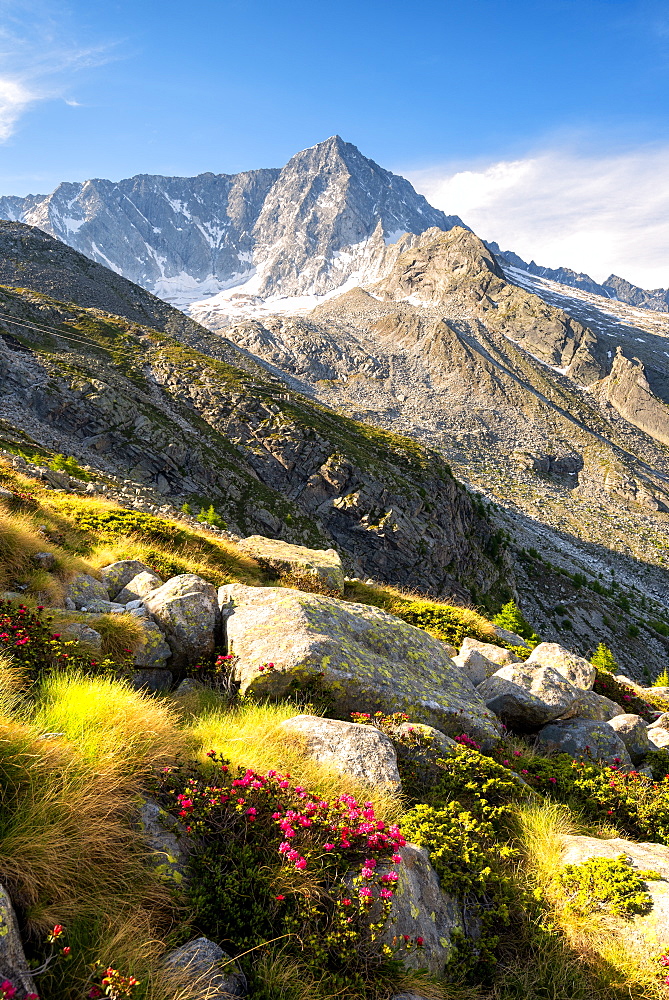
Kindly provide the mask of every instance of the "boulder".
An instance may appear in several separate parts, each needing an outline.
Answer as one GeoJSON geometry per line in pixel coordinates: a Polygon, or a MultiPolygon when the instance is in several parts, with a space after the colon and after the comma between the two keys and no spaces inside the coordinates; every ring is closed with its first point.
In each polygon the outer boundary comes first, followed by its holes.
{"type": "Polygon", "coordinates": [[[115,599],[117,595],[134,577],[143,572],[152,572],[149,567],[137,560],[120,560],[103,567],[100,571],[102,580],[107,588],[110,596],[115,599]]]}
{"type": "Polygon", "coordinates": [[[125,605],[105,600],[94,599],[89,602],[83,610],[93,614],[102,614],[125,613],[125,605]]]}
{"type": "Polygon", "coordinates": [[[216,590],[211,584],[195,574],[182,574],[171,579],[148,595],[144,601],[146,608],[165,635],[172,652],[170,666],[178,668],[195,664],[200,660],[209,658],[213,654],[218,613],[216,590]]]}
{"type": "Polygon", "coordinates": [[[98,651],[101,649],[102,641],[102,635],[84,622],[71,622],[61,627],[61,634],[67,639],[71,639],[88,644],[98,651]]]}
{"type": "Polygon", "coordinates": [[[491,660],[475,649],[469,649],[465,651],[461,650],[457,655],[453,657],[453,662],[462,669],[470,681],[476,686],[480,684],[499,669],[499,664],[491,660]]]}
{"type": "Polygon", "coordinates": [[[452,736],[465,732],[489,746],[499,738],[500,726],[493,713],[488,710],[472,684],[453,663],[439,640],[378,608],[284,588],[261,588],[232,584],[219,589],[229,648],[238,658],[237,669],[242,692],[279,697],[315,682],[322,684],[336,709],[344,716],[353,711],[381,711],[388,715],[402,710],[452,736]],[[259,670],[268,662],[275,664],[272,670],[259,670]]]}
{"type": "Polygon", "coordinates": [[[591,758],[611,764],[618,762],[623,768],[631,769],[631,760],[623,740],[608,723],[575,718],[553,722],[540,731],[537,738],[542,748],[568,754],[574,758],[591,758]]]}
{"type": "Polygon", "coordinates": [[[49,571],[53,570],[56,564],[55,555],[51,552],[44,551],[44,552],[33,553],[32,560],[37,567],[44,570],[49,571]]]}
{"type": "Polygon", "coordinates": [[[167,970],[173,969],[185,974],[185,978],[179,977],[186,987],[188,996],[200,996],[209,1000],[233,1000],[246,997],[247,991],[247,984],[245,976],[237,964],[215,943],[204,937],[200,937],[170,952],[163,962],[167,970]]]}
{"type": "Polygon", "coordinates": [[[168,813],[154,799],[148,798],[142,801],[139,808],[138,825],[150,851],[150,861],[162,877],[176,884],[180,884],[183,880],[186,865],[192,846],[179,821],[168,813]]]}
{"type": "Polygon", "coordinates": [[[498,625],[494,625],[495,635],[503,642],[509,645],[523,647],[529,650],[530,648],[526,640],[517,634],[510,631],[498,625]]]}
{"type": "Polygon", "coordinates": [[[647,735],[650,742],[650,750],[659,749],[664,749],[669,748],[669,730],[663,727],[652,727],[647,729],[647,735]]]}
{"type": "Polygon", "coordinates": [[[143,668],[132,672],[131,679],[131,684],[137,690],[143,690],[153,693],[163,693],[170,690],[173,682],[173,675],[169,670],[156,668],[143,668]]]}
{"type": "Polygon", "coordinates": [[[405,935],[413,941],[419,937],[423,939],[423,946],[408,951],[400,950],[398,956],[408,968],[425,969],[436,975],[443,973],[444,967],[452,955],[457,939],[465,935],[465,923],[461,906],[457,899],[441,889],[438,876],[431,864],[427,850],[412,844],[408,844],[399,850],[403,861],[397,868],[398,876],[390,914],[387,924],[379,938],[379,944],[393,946],[394,941],[405,935]]]}
{"type": "Polygon", "coordinates": [[[305,747],[309,755],[319,762],[330,766],[339,772],[348,775],[356,781],[376,787],[384,787],[393,791],[399,791],[401,786],[395,751],[389,737],[372,726],[318,717],[311,715],[299,715],[281,723],[281,728],[288,733],[296,734],[305,747]]]}
{"type": "Polygon", "coordinates": [[[515,663],[521,662],[521,658],[510,650],[490,643],[486,643],[470,637],[465,637],[462,642],[460,649],[460,654],[475,650],[488,660],[500,666],[504,666],[515,663]]]}
{"type": "Polygon", "coordinates": [[[341,560],[335,549],[324,550],[313,549],[258,535],[253,535],[241,540],[238,544],[240,551],[254,558],[262,565],[280,572],[294,573],[298,576],[311,577],[333,591],[344,594],[344,575],[341,560]]]}
{"type": "Polygon", "coordinates": [[[135,666],[144,668],[157,669],[164,668],[171,654],[171,649],[159,627],[152,621],[148,619],[141,619],[144,641],[143,645],[135,653],[133,662],[135,666]]]}
{"type": "Polygon", "coordinates": [[[20,991],[21,997],[26,993],[36,993],[36,988],[28,966],[19,932],[17,921],[11,900],[4,886],[0,885],[0,981],[7,980],[20,991]]]}
{"type": "Polygon", "coordinates": [[[429,742],[430,747],[446,755],[452,752],[459,744],[445,734],[431,726],[424,724],[412,722],[404,722],[394,727],[391,735],[399,737],[422,737],[429,742]]]}
{"type": "Polygon", "coordinates": [[[502,667],[478,686],[477,691],[484,699],[488,708],[497,714],[507,726],[520,729],[532,729],[572,712],[580,692],[561,674],[552,667],[529,666],[525,662],[502,667]]]}
{"type": "Polygon", "coordinates": [[[525,662],[529,666],[549,666],[561,674],[575,687],[585,691],[591,690],[594,684],[596,676],[596,668],[584,658],[573,653],[556,643],[543,642],[536,646],[525,662]]]}
{"type": "Polygon", "coordinates": [[[578,699],[573,709],[575,717],[597,721],[607,721],[625,713],[624,709],[614,701],[591,690],[580,692],[578,699]]]}
{"type": "Polygon", "coordinates": [[[160,587],[163,584],[161,578],[150,570],[143,570],[131,579],[116,596],[116,600],[120,603],[124,605],[146,597],[152,591],[160,587]]]}
{"type": "Polygon", "coordinates": [[[646,879],[647,890],[652,898],[652,908],[647,914],[634,916],[621,922],[620,932],[625,945],[635,945],[647,954],[649,950],[659,954],[669,949],[669,847],[653,843],[638,843],[619,838],[603,840],[591,837],[576,835],[564,836],[562,861],[566,864],[580,864],[589,858],[598,857],[615,859],[623,853],[634,867],[643,871],[652,871],[660,876],[659,880],[646,879]]]}
{"type": "Polygon", "coordinates": [[[608,725],[615,731],[624,744],[633,763],[640,763],[650,749],[648,732],[645,724],[639,716],[634,714],[621,714],[608,721],[608,725]]]}
{"type": "Polygon", "coordinates": [[[89,604],[94,601],[103,601],[108,603],[109,599],[109,595],[106,586],[100,581],[88,574],[78,574],[69,584],[66,591],[66,599],[69,599],[77,610],[88,607],[89,604]]]}
{"type": "Polygon", "coordinates": [[[647,727],[648,729],[653,728],[662,728],[669,731],[669,713],[663,713],[658,717],[651,723],[647,727]]]}

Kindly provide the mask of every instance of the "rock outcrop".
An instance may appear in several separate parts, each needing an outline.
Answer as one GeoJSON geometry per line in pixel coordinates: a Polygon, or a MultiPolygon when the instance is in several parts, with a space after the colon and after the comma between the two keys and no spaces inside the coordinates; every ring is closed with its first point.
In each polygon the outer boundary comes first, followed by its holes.
{"type": "Polygon", "coordinates": [[[258,535],[254,535],[241,540],[237,547],[244,553],[254,558],[262,565],[280,572],[289,572],[299,578],[312,578],[328,589],[340,594],[344,593],[344,574],[341,559],[335,549],[321,550],[311,549],[258,535]]]}
{"type": "Polygon", "coordinates": [[[371,786],[397,792],[400,790],[400,779],[395,751],[388,736],[371,726],[308,715],[300,715],[282,722],[281,727],[289,735],[294,734],[304,747],[309,756],[339,772],[348,775],[356,781],[371,786]]]}
{"type": "Polygon", "coordinates": [[[647,380],[643,364],[636,359],[629,360],[618,346],[611,371],[603,383],[604,396],[626,420],[663,444],[669,444],[669,407],[654,394],[647,380]]]}
{"type": "Polygon", "coordinates": [[[242,692],[279,695],[314,684],[324,687],[333,703],[343,715],[356,710],[393,712],[408,711],[415,720],[427,722],[450,736],[466,732],[488,744],[497,739],[500,727],[493,713],[488,710],[473,685],[445,653],[441,642],[424,632],[375,607],[344,602],[337,599],[280,588],[260,588],[231,585],[220,588],[219,595],[229,648],[237,657],[242,692]]]}

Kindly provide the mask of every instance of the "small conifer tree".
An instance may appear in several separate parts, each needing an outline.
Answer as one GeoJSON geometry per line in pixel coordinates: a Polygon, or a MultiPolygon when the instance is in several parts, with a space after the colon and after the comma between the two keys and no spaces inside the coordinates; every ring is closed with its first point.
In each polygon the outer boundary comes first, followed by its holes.
{"type": "Polygon", "coordinates": [[[605,644],[600,642],[591,658],[591,664],[599,669],[610,673],[614,673],[618,671],[618,665],[611,650],[605,644]]]}
{"type": "Polygon", "coordinates": [[[513,599],[512,600],[503,605],[500,611],[492,620],[494,624],[499,626],[520,636],[533,646],[540,642],[540,638],[534,631],[532,627],[527,621],[513,599]]]}

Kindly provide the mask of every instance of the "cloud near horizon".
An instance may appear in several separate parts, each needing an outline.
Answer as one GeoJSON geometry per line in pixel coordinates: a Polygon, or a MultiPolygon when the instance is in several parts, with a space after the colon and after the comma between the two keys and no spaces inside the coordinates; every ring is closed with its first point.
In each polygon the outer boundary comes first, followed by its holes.
{"type": "Polygon", "coordinates": [[[441,167],[404,174],[432,204],[450,214],[458,214],[482,239],[497,241],[502,249],[513,250],[522,257],[550,267],[563,266],[588,273],[597,281],[603,281],[613,272],[645,288],[669,287],[669,146],[600,157],[556,150],[521,159],[495,162],[481,168],[453,171],[441,167]]]}

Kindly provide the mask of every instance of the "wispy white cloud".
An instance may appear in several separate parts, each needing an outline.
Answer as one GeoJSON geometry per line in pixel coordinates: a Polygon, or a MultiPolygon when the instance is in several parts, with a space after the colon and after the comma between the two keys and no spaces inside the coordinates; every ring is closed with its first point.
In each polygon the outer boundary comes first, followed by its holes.
{"type": "Polygon", "coordinates": [[[13,134],[22,115],[37,102],[62,98],[69,106],[80,106],[76,100],[63,96],[72,89],[73,80],[77,71],[103,64],[113,58],[114,44],[87,44],[78,38],[65,5],[48,0],[0,0],[0,142],[4,142],[13,134]]]}
{"type": "Polygon", "coordinates": [[[405,174],[432,204],[449,213],[459,214],[483,239],[496,240],[503,249],[511,249],[523,257],[551,267],[564,266],[588,273],[600,282],[614,272],[646,288],[669,286],[669,146],[642,149],[617,155],[586,155],[571,151],[552,150],[517,160],[500,161],[457,171],[442,167],[405,174]]]}

